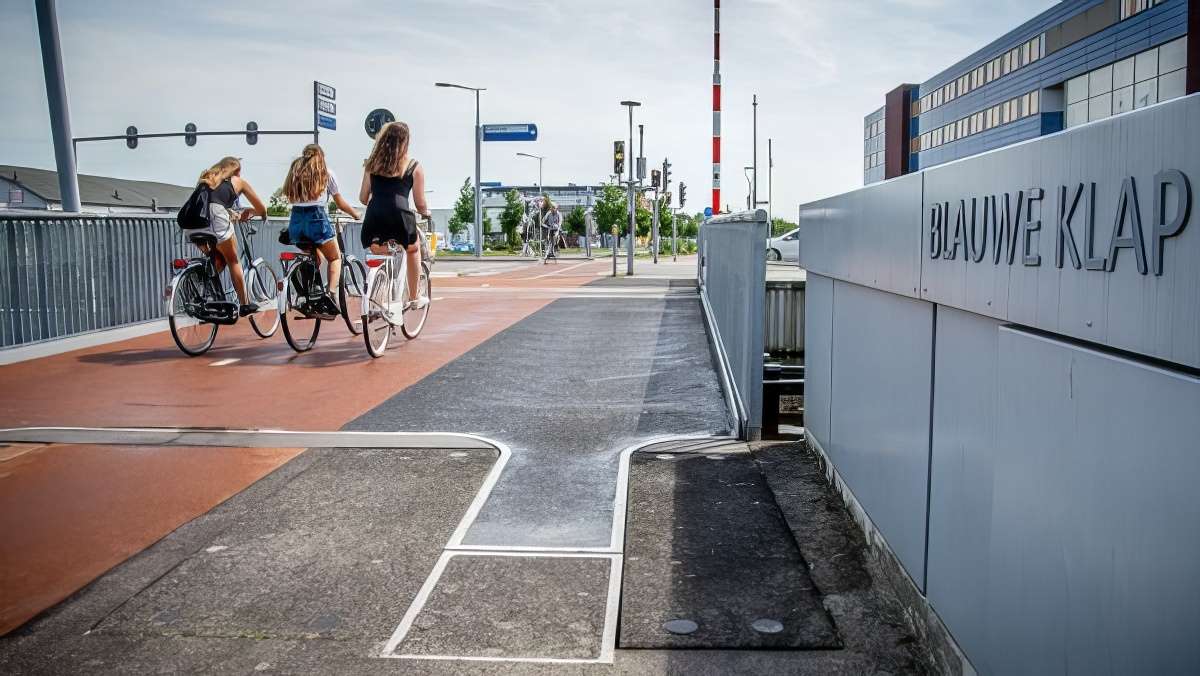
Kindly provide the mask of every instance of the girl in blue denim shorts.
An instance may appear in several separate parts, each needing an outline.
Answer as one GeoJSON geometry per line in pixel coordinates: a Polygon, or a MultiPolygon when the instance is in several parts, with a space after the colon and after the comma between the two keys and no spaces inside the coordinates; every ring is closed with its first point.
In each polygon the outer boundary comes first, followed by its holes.
{"type": "Polygon", "coordinates": [[[332,197],[337,207],[357,220],[361,217],[341,195],[335,174],[327,167],[323,150],[317,144],[308,144],[300,156],[291,163],[283,189],[292,206],[288,230],[290,241],[295,245],[306,245],[314,247],[319,255],[328,261],[327,284],[328,293],[314,310],[321,314],[336,315],[340,312],[334,294],[340,280],[341,254],[334,229],[326,209],[327,200],[332,197]]]}

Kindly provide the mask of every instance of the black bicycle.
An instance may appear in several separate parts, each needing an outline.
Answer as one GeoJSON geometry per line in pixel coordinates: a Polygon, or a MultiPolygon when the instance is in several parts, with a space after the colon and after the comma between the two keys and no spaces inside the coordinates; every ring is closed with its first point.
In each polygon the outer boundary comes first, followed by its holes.
{"type": "MultiPolygon", "coordinates": [[[[187,239],[201,250],[202,256],[173,260],[174,275],[166,291],[167,314],[172,337],[181,351],[190,356],[200,356],[212,348],[219,326],[235,324],[239,318],[239,307],[233,287],[225,285],[216,267],[217,239],[209,233],[190,233],[187,239]]],[[[253,330],[261,339],[274,335],[280,323],[276,302],[278,278],[273,269],[261,258],[254,257],[250,237],[258,232],[252,225],[237,223],[241,247],[240,255],[248,300],[258,308],[257,312],[248,316],[253,330]]]]}
{"type": "MultiPolygon", "coordinates": [[[[278,311],[286,341],[296,352],[306,352],[315,345],[322,321],[333,321],[335,316],[320,313],[321,300],[329,291],[321,275],[314,243],[307,241],[291,242],[300,252],[284,251],[280,256],[284,272],[278,298],[278,311]]],[[[362,303],[366,282],[367,271],[364,263],[346,251],[342,223],[338,222],[335,226],[342,262],[338,297],[340,314],[350,332],[355,335],[362,334],[362,303]]]]}

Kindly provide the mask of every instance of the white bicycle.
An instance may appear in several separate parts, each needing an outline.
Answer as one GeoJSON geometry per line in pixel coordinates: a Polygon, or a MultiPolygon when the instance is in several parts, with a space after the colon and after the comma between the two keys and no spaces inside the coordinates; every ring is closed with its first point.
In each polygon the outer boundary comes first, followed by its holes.
{"type": "Polygon", "coordinates": [[[361,305],[363,313],[361,323],[368,353],[375,358],[381,357],[397,327],[407,339],[415,339],[420,333],[427,319],[432,304],[430,263],[422,256],[421,269],[418,276],[418,292],[415,297],[424,296],[428,301],[424,307],[418,308],[408,302],[407,257],[403,248],[391,241],[388,255],[366,255],[366,263],[368,268],[367,279],[361,305]]]}

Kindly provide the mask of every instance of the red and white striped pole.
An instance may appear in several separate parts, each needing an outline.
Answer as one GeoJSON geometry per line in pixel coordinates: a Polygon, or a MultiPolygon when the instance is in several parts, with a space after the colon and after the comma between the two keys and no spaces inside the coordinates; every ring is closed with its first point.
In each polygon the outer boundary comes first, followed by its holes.
{"type": "Polygon", "coordinates": [[[713,170],[712,191],[712,210],[714,214],[720,213],[720,190],[721,118],[721,79],[719,66],[720,62],[720,37],[719,24],[720,0],[714,0],[714,63],[713,86],[713,130],[712,153],[713,170]]]}

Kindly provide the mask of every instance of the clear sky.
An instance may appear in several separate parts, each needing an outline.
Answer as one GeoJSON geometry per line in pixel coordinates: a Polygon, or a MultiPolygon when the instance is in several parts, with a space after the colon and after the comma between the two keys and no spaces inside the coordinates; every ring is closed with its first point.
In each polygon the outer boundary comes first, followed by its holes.
{"type": "MultiPolygon", "coordinates": [[[[647,156],[652,167],[669,156],[675,179],[689,184],[689,211],[701,210],[709,201],[711,154],[712,7],[708,0],[403,0],[285,0],[185,2],[181,0],[59,0],[58,7],[74,136],[119,134],[131,123],[144,132],[179,131],[190,121],[202,130],[239,129],[252,119],[263,129],[311,127],[311,83],[316,78],[338,88],[338,130],[321,138],[343,183],[356,187],[370,142],[362,128],[364,115],[376,106],[390,109],[413,128],[413,154],[425,164],[434,208],[449,206],[464,178],[473,173],[473,99],[468,92],[433,88],[433,81],[448,81],[484,87],[484,123],[537,122],[540,139],[535,143],[484,143],[483,180],[533,184],[537,161],[514,157],[517,151],[545,155],[545,183],[597,183],[611,172],[611,142],[628,134],[622,99],[642,100],[634,122],[645,124],[647,156]]],[[[722,13],[722,70],[724,81],[724,203],[745,205],[746,183],[741,169],[751,161],[751,95],[759,95],[760,199],[766,199],[766,138],[775,138],[775,214],[794,220],[798,204],[862,185],[862,117],[883,104],[884,93],[902,82],[921,82],[1055,3],[1051,0],[972,1],[950,0],[726,0],[722,13]]],[[[264,137],[252,148],[239,137],[217,137],[187,148],[181,139],[147,140],[134,152],[120,142],[80,146],[80,172],[191,184],[200,170],[226,154],[244,157],[246,177],[265,195],[277,188],[303,137],[264,137]]],[[[54,168],[33,0],[0,0],[0,62],[3,66],[5,104],[0,115],[0,163],[54,168]]]]}

